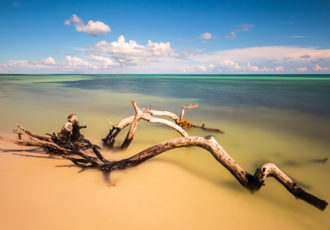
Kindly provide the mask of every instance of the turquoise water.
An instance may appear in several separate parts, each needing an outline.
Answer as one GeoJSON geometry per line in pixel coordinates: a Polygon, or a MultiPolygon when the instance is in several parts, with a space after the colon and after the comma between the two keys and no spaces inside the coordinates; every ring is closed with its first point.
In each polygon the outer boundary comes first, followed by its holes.
{"type": "MultiPolygon", "coordinates": [[[[195,129],[187,130],[190,135],[206,136],[213,135],[224,148],[247,170],[252,173],[259,165],[270,161],[274,162],[309,191],[325,199],[330,201],[330,169],[328,161],[320,164],[320,160],[330,156],[330,75],[0,75],[0,104],[2,109],[0,113],[0,133],[10,133],[18,122],[39,133],[52,132],[60,129],[69,113],[75,112],[83,125],[89,126],[84,132],[85,136],[98,143],[107,133],[110,127],[106,120],[108,118],[114,123],[134,113],[130,101],[135,98],[140,107],[147,107],[151,101],[155,109],[166,110],[179,113],[182,105],[198,103],[199,108],[185,112],[185,118],[197,125],[205,124],[223,130],[225,134],[210,133],[195,129]]],[[[177,150],[173,153],[167,153],[159,158],[192,174],[231,194],[237,194],[238,203],[254,202],[255,207],[241,212],[255,213],[257,219],[261,209],[267,219],[276,222],[278,218],[291,226],[300,223],[296,229],[328,229],[330,222],[328,209],[322,213],[305,203],[298,202],[277,183],[269,180],[264,188],[255,196],[243,195],[242,189],[226,171],[208,154],[202,154],[198,148],[177,150]],[[286,216],[293,216],[293,222],[287,221],[286,216]],[[271,215],[272,210],[278,215],[271,215]]],[[[167,139],[178,137],[177,133],[166,128],[141,122],[136,136],[129,149],[122,156],[134,153],[167,139]]],[[[218,207],[220,213],[229,220],[236,217],[218,207]]],[[[119,143],[125,136],[125,130],[118,138],[119,143]]],[[[201,196],[207,197],[207,190],[201,196]]],[[[211,202],[221,202],[216,199],[211,202]]],[[[109,153],[108,158],[114,156],[109,153]]]]}
{"type": "MultiPolygon", "coordinates": [[[[250,123],[266,127],[279,128],[283,130],[326,140],[330,137],[329,131],[315,122],[305,123],[293,116],[311,116],[315,119],[327,119],[330,115],[330,75],[0,75],[0,87],[2,99],[7,98],[16,98],[18,103],[35,105],[40,108],[44,105],[56,104],[61,106],[56,112],[72,107],[75,112],[89,113],[93,111],[98,114],[125,116],[130,108],[129,104],[132,98],[138,99],[141,106],[147,106],[151,101],[157,107],[173,111],[179,111],[182,104],[200,103],[200,107],[192,113],[186,113],[193,118],[199,120],[204,114],[208,114],[208,120],[227,120],[250,123]],[[282,120],[274,122],[275,117],[282,120]]],[[[7,101],[11,106],[13,101],[7,101]]],[[[20,106],[14,106],[14,110],[20,106]]],[[[206,122],[201,119],[200,123],[206,122]]]]}
{"type": "MultiPolygon", "coordinates": [[[[262,107],[284,109],[326,116],[330,116],[330,75],[57,75],[35,76],[19,76],[15,75],[9,77],[10,80],[15,80],[34,79],[36,84],[50,84],[60,83],[64,87],[91,90],[105,90],[119,93],[134,94],[141,94],[159,97],[178,98],[193,98],[196,102],[216,106],[243,107],[262,107]]],[[[8,79],[6,76],[1,76],[1,80],[8,79]]]]}
{"type": "Polygon", "coordinates": [[[107,90],[118,92],[135,94],[135,93],[161,97],[186,98],[193,98],[199,103],[215,106],[246,107],[263,107],[285,109],[317,114],[326,116],[330,116],[330,75],[292,76],[273,75],[247,76],[199,75],[115,75],[113,76],[95,76],[93,79],[68,81],[61,83],[66,87],[84,89],[107,90]]]}

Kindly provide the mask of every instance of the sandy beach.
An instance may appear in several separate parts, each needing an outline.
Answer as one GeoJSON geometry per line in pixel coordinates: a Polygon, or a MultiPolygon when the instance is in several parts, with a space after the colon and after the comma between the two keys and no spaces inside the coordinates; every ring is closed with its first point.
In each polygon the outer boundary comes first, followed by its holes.
{"type": "MultiPolygon", "coordinates": [[[[116,171],[111,174],[111,186],[103,180],[102,172],[90,170],[80,173],[77,167],[65,167],[72,165],[69,161],[58,159],[50,159],[40,150],[33,147],[22,147],[1,142],[0,179],[3,185],[0,192],[1,206],[1,229],[8,229],[106,229],[110,227],[120,229],[215,229],[223,228],[232,229],[244,229],[249,222],[249,228],[260,229],[267,224],[269,229],[327,229],[329,225],[329,220],[323,217],[328,211],[323,213],[301,201],[295,200],[279,183],[271,179],[267,181],[267,185],[258,194],[251,194],[239,185],[234,179],[222,166],[214,164],[211,168],[218,168],[215,174],[217,178],[210,176],[205,167],[187,163],[180,164],[183,160],[179,150],[172,151],[149,161],[135,168],[122,171],[116,171]],[[284,210],[287,215],[282,215],[284,210]],[[31,157],[40,156],[41,158],[31,157]]],[[[196,150],[203,157],[211,161],[208,151],[196,150]]],[[[184,153],[185,157],[191,153],[184,153]]]]}

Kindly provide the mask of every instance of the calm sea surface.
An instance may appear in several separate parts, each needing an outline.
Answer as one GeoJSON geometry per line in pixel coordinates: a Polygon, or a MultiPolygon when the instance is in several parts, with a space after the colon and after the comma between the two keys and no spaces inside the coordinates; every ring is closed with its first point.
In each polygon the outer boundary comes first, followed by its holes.
{"type": "MultiPolygon", "coordinates": [[[[252,173],[261,163],[274,162],[309,191],[329,201],[330,197],[330,171],[329,162],[322,163],[322,159],[330,157],[330,75],[0,75],[0,103],[1,107],[0,118],[0,133],[10,133],[17,123],[40,133],[51,132],[59,130],[68,114],[75,112],[83,125],[89,126],[83,134],[97,143],[106,135],[110,127],[105,119],[109,119],[115,124],[123,118],[132,115],[134,111],[130,103],[131,99],[136,99],[140,108],[147,107],[152,103],[154,109],[171,111],[179,113],[182,105],[198,103],[200,107],[185,112],[185,118],[195,124],[218,128],[224,131],[224,134],[210,133],[196,129],[188,129],[188,134],[202,136],[213,135],[224,148],[247,170],[252,173]]],[[[195,148],[186,148],[164,154],[158,158],[178,167],[196,177],[209,182],[217,188],[222,189],[230,194],[236,194],[235,198],[238,203],[251,202],[251,208],[244,211],[259,214],[261,208],[266,218],[271,223],[278,218],[292,228],[301,229],[330,229],[329,209],[322,213],[304,202],[295,200],[279,183],[270,179],[262,190],[253,196],[249,195],[210,155],[195,148]]],[[[164,127],[141,122],[136,137],[128,150],[123,153],[124,157],[167,139],[178,137],[177,133],[164,127]]],[[[203,210],[207,202],[216,202],[215,198],[207,198],[199,208],[203,210]]],[[[126,135],[124,131],[118,139],[119,144],[126,135]]],[[[226,218],[235,218],[228,212],[226,218]]],[[[107,157],[111,158],[113,153],[109,152],[107,157]]]]}

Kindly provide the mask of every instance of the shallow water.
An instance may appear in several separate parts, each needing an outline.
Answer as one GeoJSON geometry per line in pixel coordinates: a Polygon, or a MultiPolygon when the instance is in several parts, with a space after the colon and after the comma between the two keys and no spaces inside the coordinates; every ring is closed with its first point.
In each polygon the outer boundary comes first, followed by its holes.
{"type": "MultiPolygon", "coordinates": [[[[134,113],[129,101],[134,98],[140,107],[147,107],[151,101],[155,109],[164,109],[179,113],[181,106],[195,103],[199,103],[199,108],[185,112],[185,118],[195,123],[219,128],[224,131],[224,135],[211,133],[238,163],[251,173],[264,162],[273,162],[310,192],[330,201],[329,164],[317,161],[330,156],[330,76],[290,76],[224,76],[204,75],[198,76],[178,75],[84,75],[4,76],[0,78],[0,118],[1,122],[0,133],[8,135],[18,122],[27,128],[42,133],[57,131],[63,124],[67,115],[75,111],[82,125],[87,125],[84,135],[98,143],[107,133],[110,127],[105,119],[109,118],[114,123],[134,113]]],[[[49,227],[50,222],[52,229],[65,228],[89,229],[95,226],[100,230],[111,227],[148,229],[159,228],[218,229],[222,227],[233,229],[246,227],[260,229],[266,224],[272,229],[330,229],[329,209],[322,212],[307,204],[294,198],[275,180],[269,179],[261,191],[253,195],[246,192],[224,168],[215,161],[209,153],[197,148],[178,149],[163,154],[135,168],[115,173],[110,177],[116,187],[107,187],[100,172],[90,171],[77,174],[78,168],[54,167],[68,162],[41,158],[23,157],[13,153],[24,153],[30,155],[34,153],[20,151],[28,148],[18,147],[1,142],[0,178],[4,185],[0,193],[1,205],[0,224],[7,229],[17,229],[23,226],[27,229],[40,229],[49,227]]],[[[123,153],[106,151],[106,158],[115,159],[126,157],[163,140],[178,137],[177,132],[142,121],[131,146],[123,153]]],[[[189,129],[190,135],[205,136],[211,134],[197,129],[189,129]]],[[[125,132],[117,140],[123,140],[125,132]]]]}

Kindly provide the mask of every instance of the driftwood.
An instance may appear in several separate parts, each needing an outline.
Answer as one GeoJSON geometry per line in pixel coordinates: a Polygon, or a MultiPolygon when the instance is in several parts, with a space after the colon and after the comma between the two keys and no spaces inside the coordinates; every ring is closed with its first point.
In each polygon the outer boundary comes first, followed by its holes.
{"type": "MultiPolygon", "coordinates": [[[[111,172],[115,170],[121,170],[136,166],[147,160],[171,149],[196,146],[206,150],[212,154],[214,158],[230,172],[243,187],[253,192],[258,191],[264,184],[268,177],[273,177],[278,181],[293,195],[298,199],[300,199],[316,207],[323,211],[327,206],[327,202],[305,191],[273,163],[267,163],[256,169],[255,173],[251,174],[244,170],[224,149],[212,136],[203,137],[191,136],[183,132],[183,137],[167,140],[144,150],[128,158],[116,161],[107,161],[99,151],[99,147],[94,145],[84,138],[81,134],[74,131],[73,126],[79,127],[79,123],[77,118],[74,114],[74,120],[69,115],[68,120],[71,125],[66,122],[60,133],[63,131],[65,138],[60,138],[61,134],[53,134],[50,138],[33,134],[18,124],[18,130],[13,130],[22,138],[14,139],[0,136],[0,139],[20,145],[31,146],[38,146],[43,148],[50,154],[58,155],[73,162],[77,166],[83,170],[89,168],[96,168],[102,171],[108,180],[111,172]]],[[[132,140],[139,119],[143,119],[148,118],[144,110],[139,110],[134,100],[133,104],[136,114],[131,122],[131,126],[124,143],[132,140]]],[[[177,126],[172,127],[178,131],[177,126]]]]}
{"type": "Polygon", "coordinates": [[[197,108],[199,104],[195,104],[188,106],[183,106],[181,112],[180,116],[168,111],[153,110],[151,103],[149,109],[140,109],[137,105],[135,100],[132,100],[132,105],[135,111],[135,115],[123,119],[117,124],[114,126],[110,120],[109,122],[112,126],[107,136],[102,139],[104,145],[111,148],[114,147],[115,139],[122,129],[130,125],[130,129],[125,139],[120,148],[125,150],[129,145],[133,139],[139,120],[142,119],[147,121],[151,123],[156,123],[164,125],[169,127],[177,131],[180,135],[184,137],[188,136],[188,133],[182,128],[200,128],[206,131],[212,132],[223,133],[220,129],[214,128],[207,128],[204,124],[200,126],[191,123],[183,119],[184,113],[185,110],[197,108]],[[170,117],[174,122],[162,118],[158,118],[157,116],[170,117]]]}

